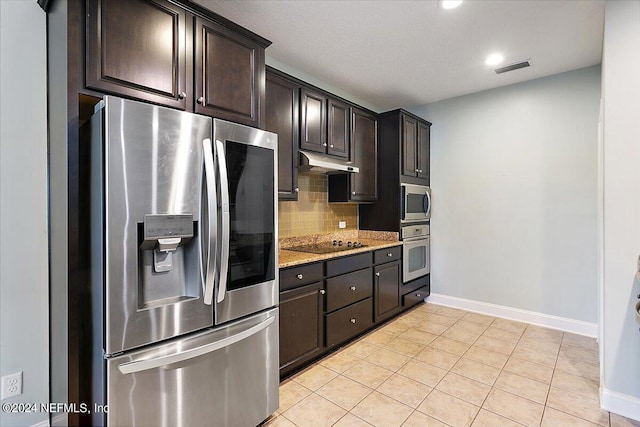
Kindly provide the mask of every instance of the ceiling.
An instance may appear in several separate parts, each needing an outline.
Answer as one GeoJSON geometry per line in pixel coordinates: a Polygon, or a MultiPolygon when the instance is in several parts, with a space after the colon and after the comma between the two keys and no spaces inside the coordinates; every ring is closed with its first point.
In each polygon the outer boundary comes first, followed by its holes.
{"type": "Polygon", "coordinates": [[[252,0],[237,1],[221,0],[196,0],[196,2],[268,39],[273,43],[267,50],[267,56],[342,90],[383,110],[403,107],[407,108],[457,96],[542,77],[601,63],[604,13],[604,0],[517,0],[495,1],[466,0],[457,9],[447,10],[440,8],[436,0],[393,1],[377,0],[338,1],[252,0]],[[502,66],[530,58],[532,67],[498,75],[484,63],[485,57],[494,52],[501,52],[505,58],[502,66]]]}

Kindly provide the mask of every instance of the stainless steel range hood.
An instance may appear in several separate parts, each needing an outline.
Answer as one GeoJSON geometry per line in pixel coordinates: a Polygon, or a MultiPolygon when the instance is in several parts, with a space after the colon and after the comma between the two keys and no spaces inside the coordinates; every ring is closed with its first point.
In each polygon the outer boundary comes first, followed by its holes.
{"type": "Polygon", "coordinates": [[[335,158],[327,155],[300,150],[300,163],[298,170],[302,172],[325,174],[346,173],[358,173],[360,169],[351,162],[335,158]]]}

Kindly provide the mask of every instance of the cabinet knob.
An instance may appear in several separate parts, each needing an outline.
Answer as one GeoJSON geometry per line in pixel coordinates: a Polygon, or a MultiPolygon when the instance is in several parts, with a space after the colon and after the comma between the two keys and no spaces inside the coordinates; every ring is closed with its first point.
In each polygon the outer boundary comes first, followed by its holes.
{"type": "Polygon", "coordinates": [[[356,191],[352,191],[352,195],[356,195],[356,191]]]}
{"type": "Polygon", "coordinates": [[[350,320],[352,324],[355,324],[356,323],[356,319],[355,318],[351,318],[350,320]]]}
{"type": "Polygon", "coordinates": [[[381,273],[377,272],[374,274],[378,277],[381,275],[379,274],[381,273]]]}
{"type": "Polygon", "coordinates": [[[355,291],[356,290],[356,286],[350,286],[350,290],[355,291]]]}
{"type": "Polygon", "coordinates": [[[320,294],[324,295],[325,293],[326,295],[326,292],[323,288],[321,291],[320,289],[320,294]]]}
{"type": "Polygon", "coordinates": [[[332,148],[335,146],[332,144],[328,147],[332,148]]]}
{"type": "Polygon", "coordinates": [[[303,274],[297,274],[297,279],[302,280],[303,278],[303,274]]]}
{"type": "Polygon", "coordinates": [[[327,147],[328,144],[327,143],[323,143],[323,146],[326,147],[327,147]]]}
{"type": "Polygon", "coordinates": [[[204,97],[200,97],[197,99],[197,103],[201,105],[204,105],[205,104],[205,100],[204,97]]]}
{"type": "Polygon", "coordinates": [[[180,99],[184,99],[186,98],[186,94],[183,90],[183,92],[181,92],[178,94],[178,98],[180,99]]]}
{"type": "Polygon", "coordinates": [[[297,187],[293,190],[297,193],[299,192],[299,187],[297,187]]]}
{"type": "Polygon", "coordinates": [[[416,297],[420,298],[422,296],[420,295],[422,294],[418,293],[417,292],[416,297]]]}
{"type": "Polygon", "coordinates": [[[387,253],[388,258],[389,257],[393,257],[393,254],[391,253],[387,253]]]}
{"type": "Polygon", "coordinates": [[[419,169],[416,168],[415,171],[417,174],[419,171],[419,169]]]}
{"type": "Polygon", "coordinates": [[[418,172],[421,173],[424,171],[421,169],[419,169],[418,172]]]}

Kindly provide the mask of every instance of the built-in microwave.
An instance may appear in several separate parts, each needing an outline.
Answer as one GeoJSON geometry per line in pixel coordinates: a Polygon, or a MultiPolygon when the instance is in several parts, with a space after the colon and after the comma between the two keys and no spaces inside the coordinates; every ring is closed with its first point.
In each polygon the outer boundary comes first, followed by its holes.
{"type": "Polygon", "coordinates": [[[401,183],[401,222],[403,223],[430,220],[431,204],[430,187],[411,184],[401,183]]]}

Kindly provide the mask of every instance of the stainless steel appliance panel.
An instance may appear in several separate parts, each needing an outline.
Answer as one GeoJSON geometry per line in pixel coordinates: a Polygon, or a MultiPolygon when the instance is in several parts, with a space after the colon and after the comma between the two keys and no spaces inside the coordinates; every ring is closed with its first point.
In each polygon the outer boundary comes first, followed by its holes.
{"type": "Polygon", "coordinates": [[[278,216],[277,177],[277,134],[221,120],[214,119],[213,132],[219,181],[219,241],[216,289],[215,323],[218,324],[275,306],[278,302],[278,239],[277,220],[278,216]]]}
{"type": "Polygon", "coordinates": [[[210,118],[133,101],[105,96],[103,111],[93,115],[98,125],[102,125],[103,141],[92,141],[92,145],[104,143],[104,175],[105,271],[104,280],[106,328],[105,339],[105,353],[113,354],[211,326],[213,317],[212,306],[203,304],[201,250],[203,222],[200,217],[203,189],[203,140],[211,135],[213,122],[210,118]],[[183,238],[177,240],[170,235],[177,229],[183,238]],[[148,242],[151,250],[143,250],[148,242]]]}
{"type": "Polygon", "coordinates": [[[107,390],[109,405],[108,426],[203,426],[254,427],[278,409],[279,404],[278,337],[278,308],[193,336],[107,360],[107,390]]]}
{"type": "Polygon", "coordinates": [[[423,224],[414,225],[402,227],[401,234],[403,241],[403,270],[402,278],[405,283],[426,275],[430,273],[430,248],[429,225],[423,224]]]}
{"type": "Polygon", "coordinates": [[[403,183],[401,185],[401,222],[404,223],[422,221],[430,220],[431,206],[431,192],[430,187],[403,183]]]}

